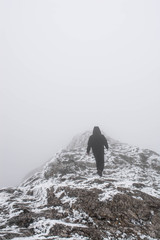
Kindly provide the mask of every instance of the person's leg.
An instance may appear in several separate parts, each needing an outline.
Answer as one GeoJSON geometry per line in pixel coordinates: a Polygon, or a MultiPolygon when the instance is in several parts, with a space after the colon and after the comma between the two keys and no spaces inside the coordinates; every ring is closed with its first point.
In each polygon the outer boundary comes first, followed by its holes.
{"type": "Polygon", "coordinates": [[[96,162],[97,172],[99,176],[102,176],[102,174],[104,167],[104,155],[100,154],[99,154],[95,156],[96,162]]]}
{"type": "Polygon", "coordinates": [[[99,159],[99,167],[100,171],[102,171],[103,173],[104,167],[104,155],[101,155],[99,159]]]}

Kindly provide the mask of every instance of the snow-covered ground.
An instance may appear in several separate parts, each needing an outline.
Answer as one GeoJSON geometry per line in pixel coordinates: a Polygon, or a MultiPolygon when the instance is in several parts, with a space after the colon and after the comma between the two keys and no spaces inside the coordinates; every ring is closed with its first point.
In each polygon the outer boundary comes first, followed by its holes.
{"type": "MultiPolygon", "coordinates": [[[[80,209],[70,211],[71,207],[76,205],[78,198],[69,194],[66,189],[93,191],[95,188],[99,193],[98,202],[105,202],[110,201],[117,193],[121,193],[124,189],[134,196],[134,198],[141,200],[141,196],[133,195],[137,190],[160,199],[160,156],[152,151],[140,149],[137,147],[132,147],[109,138],[109,150],[105,152],[105,168],[102,179],[96,174],[95,161],[92,154],[88,156],[85,148],[89,133],[89,131],[81,136],[74,138],[67,148],[56,154],[44,167],[41,171],[36,173],[24,182],[18,188],[2,189],[0,192],[0,239],[12,239],[16,240],[21,239],[25,240],[34,239],[74,239],[90,239],[74,232],[69,238],[51,235],[52,229],[55,225],[64,226],[71,228],[89,228],[89,224],[95,225],[94,220],[85,212],[80,209]],[[30,221],[26,227],[19,223],[14,223],[19,216],[23,216],[25,209],[29,220],[30,221]],[[51,211],[55,211],[57,217],[54,220],[54,216],[50,217],[51,211]],[[49,204],[53,197],[58,202],[55,204],[49,204]],[[24,228],[27,228],[29,232],[25,233],[24,228]],[[29,215],[32,211],[32,216],[29,215]]],[[[126,237],[124,232],[119,239],[136,239],[134,236],[126,237]]],[[[141,234],[140,239],[157,239],[141,234]]],[[[106,232],[106,239],[114,239],[112,234],[106,232]]]]}

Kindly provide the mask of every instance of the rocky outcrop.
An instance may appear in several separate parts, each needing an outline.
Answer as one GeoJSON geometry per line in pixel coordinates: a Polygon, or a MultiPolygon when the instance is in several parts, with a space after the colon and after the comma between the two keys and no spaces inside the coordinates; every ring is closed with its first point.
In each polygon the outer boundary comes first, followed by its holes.
{"type": "Polygon", "coordinates": [[[154,239],[160,239],[160,199],[154,197],[140,191],[139,190],[131,191],[129,189],[123,188],[118,189],[119,193],[115,194],[112,199],[104,201],[99,200],[99,197],[102,191],[95,188],[90,190],[79,188],[62,187],[58,188],[55,193],[52,187],[47,190],[47,201],[43,208],[40,207],[37,213],[31,211],[22,207],[19,215],[8,220],[7,224],[3,225],[0,230],[1,231],[9,226],[14,226],[19,229],[19,233],[6,233],[0,239],[13,239],[13,237],[33,236],[36,232],[33,226],[33,222],[39,222],[39,219],[43,219],[44,223],[48,220],[49,233],[44,233],[45,239],[49,236],[66,238],[70,238],[77,235],[83,239],[82,237],[93,240],[102,239],[128,239],[132,237],[132,239],[143,239],[141,236],[151,237],[154,239]],[[55,221],[52,227],[49,222],[55,221]],[[65,202],[64,198],[71,200],[65,202]],[[71,202],[74,198],[76,201],[71,202]],[[57,197],[57,193],[61,193],[57,197]]]}
{"type": "Polygon", "coordinates": [[[36,173],[24,182],[17,188],[0,189],[0,240],[12,239],[17,240],[25,237],[25,240],[38,239],[52,239],[97,240],[118,239],[139,240],[143,239],[147,240],[156,239],[160,239],[160,171],[159,173],[160,157],[155,153],[148,150],[143,150],[120,143],[113,140],[109,142],[110,149],[106,154],[105,172],[102,178],[96,175],[95,162],[92,155],[86,157],[86,150],[81,145],[81,141],[77,140],[75,144],[73,141],[70,147],[78,147],[73,149],[63,150],[47,163],[41,171],[36,173]]]}

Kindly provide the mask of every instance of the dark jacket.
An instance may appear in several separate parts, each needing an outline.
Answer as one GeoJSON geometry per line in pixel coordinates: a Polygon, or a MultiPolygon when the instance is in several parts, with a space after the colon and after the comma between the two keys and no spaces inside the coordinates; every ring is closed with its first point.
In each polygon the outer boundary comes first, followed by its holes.
{"type": "Polygon", "coordinates": [[[92,148],[93,153],[95,156],[99,155],[104,154],[104,145],[108,150],[108,145],[107,140],[104,136],[104,135],[101,134],[99,127],[94,127],[93,133],[94,134],[89,137],[87,149],[87,153],[89,153],[91,148],[92,148]]]}

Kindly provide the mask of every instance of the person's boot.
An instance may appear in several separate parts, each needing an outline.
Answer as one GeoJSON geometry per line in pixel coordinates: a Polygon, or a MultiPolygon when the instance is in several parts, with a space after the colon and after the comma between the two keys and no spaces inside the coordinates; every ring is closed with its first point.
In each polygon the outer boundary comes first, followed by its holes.
{"type": "Polygon", "coordinates": [[[102,176],[102,171],[100,170],[98,170],[97,173],[101,178],[102,176]]]}

